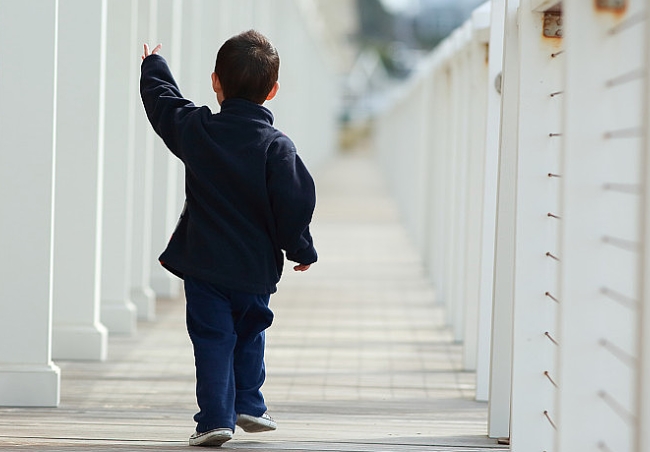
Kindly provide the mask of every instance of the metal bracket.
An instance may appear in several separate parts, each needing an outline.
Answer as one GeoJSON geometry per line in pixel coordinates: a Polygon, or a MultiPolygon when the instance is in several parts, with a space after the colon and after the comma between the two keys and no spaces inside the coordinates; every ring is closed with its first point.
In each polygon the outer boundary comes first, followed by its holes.
{"type": "Polygon", "coordinates": [[[626,8],[627,4],[627,0],[595,0],[597,8],[601,9],[614,10],[621,10],[626,8]]]}
{"type": "Polygon", "coordinates": [[[559,12],[555,12],[547,11],[544,12],[543,25],[543,33],[544,37],[551,38],[563,38],[563,27],[562,29],[563,21],[562,14],[559,12]]]}

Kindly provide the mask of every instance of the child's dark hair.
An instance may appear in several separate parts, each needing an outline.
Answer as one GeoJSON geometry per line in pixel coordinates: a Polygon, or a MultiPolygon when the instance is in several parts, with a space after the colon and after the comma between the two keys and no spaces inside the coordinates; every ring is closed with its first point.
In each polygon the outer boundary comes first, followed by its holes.
{"type": "Polygon", "coordinates": [[[214,71],[219,79],[225,100],[231,98],[242,98],[258,104],[263,104],[278,78],[280,60],[276,49],[265,36],[254,30],[249,30],[231,38],[222,45],[218,52],[214,71]]]}

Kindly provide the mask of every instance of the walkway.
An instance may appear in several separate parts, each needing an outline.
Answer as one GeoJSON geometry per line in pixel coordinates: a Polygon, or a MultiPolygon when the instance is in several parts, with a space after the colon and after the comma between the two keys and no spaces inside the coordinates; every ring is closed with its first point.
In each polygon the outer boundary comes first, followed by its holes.
{"type": "MultiPolygon", "coordinates": [[[[266,399],[279,427],[277,432],[253,435],[240,432],[223,449],[258,451],[393,451],[476,452],[508,450],[486,438],[487,406],[473,401],[474,374],[459,371],[461,347],[453,343],[450,332],[443,326],[443,309],[433,302],[434,294],[424,277],[422,267],[405,234],[373,159],[363,153],[341,156],[317,174],[319,200],[313,232],[321,261],[305,274],[287,273],[271,302],[277,319],[268,333],[266,399]]],[[[62,370],[62,401],[58,409],[0,409],[0,449],[19,446],[24,450],[54,451],[121,450],[146,450],[167,451],[183,449],[194,426],[192,416],[195,411],[192,350],[184,328],[183,300],[159,300],[157,321],[141,324],[135,337],[111,337],[107,363],[58,362],[62,370]]]]}

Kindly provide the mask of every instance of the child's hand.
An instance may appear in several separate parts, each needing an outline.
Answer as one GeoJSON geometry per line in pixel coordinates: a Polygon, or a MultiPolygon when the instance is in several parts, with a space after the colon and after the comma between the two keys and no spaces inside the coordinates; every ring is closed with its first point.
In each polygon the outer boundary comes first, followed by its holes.
{"type": "Polygon", "coordinates": [[[151,55],[156,54],[159,52],[162,46],[162,44],[158,44],[150,53],[148,45],[146,42],[144,45],[144,53],[142,56],[142,60],[151,55]]]}
{"type": "Polygon", "coordinates": [[[301,264],[293,267],[294,271],[298,271],[303,272],[309,269],[311,265],[307,264],[301,264]]]}

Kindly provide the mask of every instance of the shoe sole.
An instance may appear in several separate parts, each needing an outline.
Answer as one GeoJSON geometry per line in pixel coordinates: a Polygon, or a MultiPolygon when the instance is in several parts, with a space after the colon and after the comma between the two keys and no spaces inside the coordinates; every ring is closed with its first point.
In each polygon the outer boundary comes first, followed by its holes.
{"type": "Polygon", "coordinates": [[[256,433],[276,430],[278,426],[270,424],[244,418],[238,418],[236,425],[243,429],[246,433],[256,433]]]}
{"type": "Polygon", "coordinates": [[[189,440],[189,446],[220,446],[226,442],[232,439],[232,435],[222,431],[213,431],[204,433],[195,437],[191,437],[189,440]]]}

